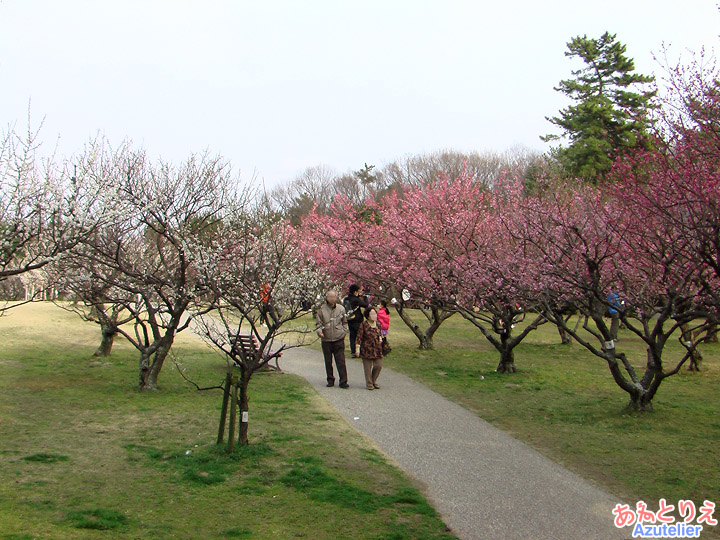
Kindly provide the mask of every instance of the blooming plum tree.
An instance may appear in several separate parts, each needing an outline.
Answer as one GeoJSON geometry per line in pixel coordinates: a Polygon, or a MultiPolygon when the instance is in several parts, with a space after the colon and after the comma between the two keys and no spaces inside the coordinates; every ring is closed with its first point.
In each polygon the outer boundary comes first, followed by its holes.
{"type": "MultiPolygon", "coordinates": [[[[88,235],[107,221],[109,208],[103,202],[106,180],[103,176],[92,178],[87,175],[78,175],[76,166],[71,165],[70,161],[59,164],[51,160],[41,163],[37,155],[37,132],[30,131],[23,137],[12,130],[8,130],[0,139],[0,283],[12,277],[39,270],[76,247],[88,235]]],[[[30,301],[42,295],[44,291],[39,288],[25,296],[25,301],[30,301]]],[[[18,304],[11,303],[0,307],[0,313],[18,304]]],[[[94,149],[100,147],[103,141],[93,141],[90,146],[94,149]]]]}
{"type": "Polygon", "coordinates": [[[546,310],[546,315],[589,351],[606,362],[616,384],[630,395],[630,406],[636,410],[652,410],[652,400],[663,381],[676,373],[692,355],[697,343],[683,340],[683,352],[666,370],[663,353],[668,340],[674,336],[682,337],[681,327],[705,315],[696,280],[701,266],[689,256],[688,246],[679,231],[657,219],[657,214],[642,205],[641,198],[626,190],[600,190],[587,186],[562,183],[525,202],[520,234],[527,245],[527,287],[534,287],[546,310]],[[616,309],[627,328],[647,344],[647,357],[642,375],[628,352],[621,350],[606,315],[610,307],[616,309]],[[557,305],[571,301],[587,319],[582,332],[557,315],[557,305]]]}
{"type": "Polygon", "coordinates": [[[116,218],[110,226],[98,229],[84,241],[77,255],[86,259],[88,268],[99,267],[105,269],[91,277],[105,283],[108,291],[120,291],[109,302],[120,302],[133,319],[132,331],[119,326],[118,330],[139,352],[139,385],[142,390],[156,390],[159,374],[177,334],[190,326],[192,315],[212,309],[206,284],[199,278],[198,255],[212,239],[210,232],[223,216],[230,187],[230,175],[227,165],[220,159],[205,155],[193,156],[180,166],[148,163],[143,152],[127,152],[114,162],[110,176],[114,184],[113,197],[116,218]]]}
{"type": "Polygon", "coordinates": [[[439,303],[431,300],[429,295],[414,286],[417,275],[426,273],[428,269],[422,262],[422,253],[411,248],[413,237],[400,238],[405,228],[413,225],[404,221],[394,221],[393,206],[401,205],[397,192],[385,196],[379,202],[368,200],[360,208],[343,198],[336,199],[326,213],[313,212],[303,220],[302,227],[305,246],[319,266],[325,269],[334,281],[341,283],[357,281],[380,297],[395,301],[393,305],[401,319],[418,339],[420,349],[433,349],[433,335],[443,322],[454,313],[439,303]],[[422,328],[411,314],[410,308],[416,308],[427,319],[427,325],[422,328]],[[411,296],[401,294],[406,289],[411,296]]]}
{"type": "MultiPolygon", "coordinates": [[[[500,179],[488,190],[473,176],[462,174],[455,179],[443,178],[433,183],[406,191],[402,195],[390,194],[383,205],[383,216],[388,225],[396,256],[393,261],[404,260],[410,269],[407,280],[411,289],[428,303],[441,306],[449,312],[458,312],[475,326],[500,354],[497,371],[503,373],[515,372],[514,349],[528,334],[546,321],[542,313],[532,312],[533,300],[525,291],[520,277],[522,248],[513,232],[516,207],[523,194],[520,183],[500,179]],[[531,321],[515,335],[514,329],[529,313],[533,313],[531,321]]],[[[387,270],[397,272],[402,268],[392,266],[387,270]]]]}
{"type": "Polygon", "coordinates": [[[315,335],[315,328],[288,324],[305,315],[306,302],[321,295],[328,284],[326,276],[305,253],[299,240],[299,233],[287,221],[277,221],[260,207],[245,200],[218,226],[210,246],[199,254],[201,275],[212,295],[215,310],[198,318],[197,331],[212,345],[227,356],[239,370],[240,444],[248,444],[248,413],[249,408],[248,387],[253,374],[265,367],[286,349],[303,345],[306,337],[315,335]],[[238,345],[243,333],[256,345],[251,352],[238,345]]]}

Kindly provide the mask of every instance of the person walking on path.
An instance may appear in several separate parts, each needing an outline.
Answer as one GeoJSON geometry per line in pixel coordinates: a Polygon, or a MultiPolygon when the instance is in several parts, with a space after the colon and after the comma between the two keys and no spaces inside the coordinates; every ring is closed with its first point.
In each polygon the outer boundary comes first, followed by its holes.
{"type": "Polygon", "coordinates": [[[328,387],[333,387],[335,383],[335,378],[333,370],[333,357],[338,371],[340,388],[349,388],[345,356],[345,337],[348,332],[348,325],[346,313],[344,307],[337,303],[338,299],[336,291],[330,289],[326,295],[326,301],[317,309],[316,320],[317,335],[322,339],[322,347],[325,363],[328,387]]]}
{"type": "Polygon", "coordinates": [[[378,312],[373,306],[365,310],[365,320],[361,324],[358,331],[357,340],[359,347],[363,365],[367,389],[372,390],[381,388],[377,383],[378,377],[382,369],[382,362],[383,358],[381,329],[378,323],[378,312]]]}
{"type": "Polygon", "coordinates": [[[367,299],[362,294],[362,288],[356,284],[352,284],[349,289],[349,295],[344,299],[343,304],[346,310],[350,339],[351,356],[357,359],[356,340],[358,331],[363,321],[362,309],[369,306],[367,299]]]}
{"type": "Polygon", "coordinates": [[[390,323],[390,314],[386,300],[381,300],[380,306],[378,310],[378,322],[380,326],[381,334],[384,338],[388,335],[390,323]]]}

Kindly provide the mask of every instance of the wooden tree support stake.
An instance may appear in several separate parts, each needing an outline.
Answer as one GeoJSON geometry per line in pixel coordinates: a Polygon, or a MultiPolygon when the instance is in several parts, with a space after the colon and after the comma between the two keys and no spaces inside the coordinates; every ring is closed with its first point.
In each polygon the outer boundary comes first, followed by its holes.
{"type": "Polygon", "coordinates": [[[221,444],[223,441],[227,416],[227,412],[232,382],[232,375],[228,371],[223,388],[223,395],[220,420],[217,440],[217,444],[221,444]]]}
{"type": "Polygon", "coordinates": [[[228,436],[228,452],[231,453],[234,451],[235,443],[235,429],[237,422],[238,400],[238,380],[233,377],[232,391],[230,399],[230,414],[228,436]]]}

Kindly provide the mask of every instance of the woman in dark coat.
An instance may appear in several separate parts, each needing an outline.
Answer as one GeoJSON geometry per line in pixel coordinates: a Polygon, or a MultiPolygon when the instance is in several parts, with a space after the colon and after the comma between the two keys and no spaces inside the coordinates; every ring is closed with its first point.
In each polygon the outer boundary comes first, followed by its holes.
{"type": "Polygon", "coordinates": [[[362,360],[366,381],[366,386],[368,390],[378,389],[381,387],[377,383],[378,377],[382,369],[382,362],[383,358],[381,328],[377,321],[377,312],[375,308],[371,307],[365,310],[365,319],[359,327],[357,337],[357,343],[360,349],[359,354],[362,360]]]}

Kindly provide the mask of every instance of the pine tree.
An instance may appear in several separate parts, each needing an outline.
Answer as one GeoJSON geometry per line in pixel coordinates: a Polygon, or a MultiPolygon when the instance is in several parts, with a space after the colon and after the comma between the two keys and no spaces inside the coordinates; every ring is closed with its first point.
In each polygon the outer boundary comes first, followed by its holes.
{"type": "Polygon", "coordinates": [[[626,46],[616,40],[616,35],[606,32],[598,39],[591,39],[586,36],[573,38],[568,44],[567,57],[583,59],[585,66],[581,69],[572,71],[573,78],[561,81],[556,90],[568,96],[575,103],[559,111],[559,116],[546,118],[564,131],[562,135],[549,135],[541,138],[545,141],[568,139],[569,145],[554,148],[552,152],[568,175],[581,177],[595,183],[604,178],[611,168],[616,157],[628,149],[647,144],[647,133],[652,123],[648,114],[654,107],[655,90],[646,87],[654,81],[654,77],[635,73],[634,61],[626,56],[626,46]]]}

